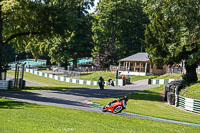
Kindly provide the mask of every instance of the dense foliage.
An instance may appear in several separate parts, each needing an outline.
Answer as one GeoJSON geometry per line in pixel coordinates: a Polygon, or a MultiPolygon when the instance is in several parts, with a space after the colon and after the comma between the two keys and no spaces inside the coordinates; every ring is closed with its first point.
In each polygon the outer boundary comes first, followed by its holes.
{"type": "Polygon", "coordinates": [[[95,46],[93,50],[93,55],[96,59],[97,62],[103,67],[107,67],[111,64],[115,63],[120,59],[133,54],[141,50],[141,46],[142,44],[141,39],[144,39],[144,31],[145,29],[143,25],[148,23],[148,19],[146,15],[145,15],[143,11],[143,7],[142,3],[136,0],[103,0],[99,2],[98,6],[94,15],[95,20],[94,20],[92,29],[94,33],[93,39],[95,43],[95,46]]]}
{"type": "Polygon", "coordinates": [[[199,0],[158,0],[156,1],[150,1],[146,2],[147,6],[146,7],[146,11],[148,12],[151,23],[146,27],[145,38],[145,44],[147,52],[152,55],[152,61],[156,63],[168,64],[179,63],[184,60],[186,69],[186,74],[183,78],[186,80],[188,85],[191,83],[197,82],[197,78],[196,69],[200,59],[199,34],[200,36],[200,12],[199,14],[200,6],[199,8],[200,3],[199,0]]]}
{"type": "MultiPolygon", "coordinates": [[[[2,47],[12,42],[19,51],[22,51],[31,52],[36,59],[39,55],[44,54],[43,52],[47,49],[46,45],[51,46],[47,44],[53,44],[55,40],[70,38],[74,32],[81,27],[76,25],[83,25],[83,21],[81,15],[89,13],[85,10],[92,6],[94,0],[67,0],[69,1],[61,0],[0,0],[0,60],[1,66],[4,65],[2,55],[2,47]]],[[[80,33],[76,33],[77,37],[80,33]]],[[[75,44],[79,44],[78,42],[75,44]]]]}

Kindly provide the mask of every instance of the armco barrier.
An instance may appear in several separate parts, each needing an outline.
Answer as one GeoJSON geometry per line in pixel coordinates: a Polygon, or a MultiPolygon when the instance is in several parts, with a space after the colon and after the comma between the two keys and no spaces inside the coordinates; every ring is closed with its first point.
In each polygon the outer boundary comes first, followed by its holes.
{"type": "Polygon", "coordinates": [[[7,80],[0,80],[0,90],[7,90],[9,85],[9,81],[7,80]]]}
{"type": "Polygon", "coordinates": [[[172,81],[179,80],[181,79],[149,79],[148,84],[167,84],[171,82],[172,81]]]}
{"type": "MultiPolygon", "coordinates": [[[[85,80],[73,79],[61,76],[59,76],[51,74],[46,73],[39,71],[37,71],[33,69],[26,69],[26,72],[29,72],[33,74],[45,77],[50,78],[61,81],[73,83],[87,85],[98,85],[98,81],[91,81],[85,80]]],[[[118,79],[115,81],[114,82],[116,86],[121,86],[123,85],[123,81],[120,79],[118,79]]],[[[108,83],[109,82],[105,81],[105,85],[108,85],[108,83]]]]}
{"type": "Polygon", "coordinates": [[[179,107],[186,110],[198,113],[200,113],[200,100],[193,99],[189,98],[184,98],[186,97],[180,96],[178,95],[177,99],[178,97],[178,105],[177,103],[178,107],[179,107]]]}

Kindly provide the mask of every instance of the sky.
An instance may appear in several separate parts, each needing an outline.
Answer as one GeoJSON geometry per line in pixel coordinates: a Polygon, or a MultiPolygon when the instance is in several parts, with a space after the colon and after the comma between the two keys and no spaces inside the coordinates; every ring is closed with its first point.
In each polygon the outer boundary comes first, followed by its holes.
{"type": "Polygon", "coordinates": [[[95,0],[94,5],[95,3],[94,9],[93,7],[90,11],[89,9],[90,14],[92,12],[94,12],[95,8],[96,7],[99,0],[95,0]]]}

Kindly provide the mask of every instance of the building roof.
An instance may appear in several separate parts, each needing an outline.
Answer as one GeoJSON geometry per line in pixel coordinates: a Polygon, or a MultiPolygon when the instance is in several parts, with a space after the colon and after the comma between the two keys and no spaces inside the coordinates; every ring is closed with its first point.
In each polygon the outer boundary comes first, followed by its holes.
{"type": "Polygon", "coordinates": [[[137,53],[133,55],[127,57],[120,60],[119,59],[120,63],[122,61],[145,61],[143,62],[149,61],[148,54],[149,53],[143,52],[141,53],[137,53]]]}

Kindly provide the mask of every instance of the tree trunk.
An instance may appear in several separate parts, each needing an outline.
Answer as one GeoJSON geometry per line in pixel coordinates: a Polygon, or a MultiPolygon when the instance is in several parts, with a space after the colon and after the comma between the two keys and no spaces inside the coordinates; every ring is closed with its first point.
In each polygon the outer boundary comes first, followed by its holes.
{"type": "Polygon", "coordinates": [[[65,59],[64,66],[65,70],[67,70],[68,65],[68,61],[66,60],[65,59]]]}
{"type": "Polygon", "coordinates": [[[73,62],[73,69],[74,71],[77,67],[77,57],[74,57],[73,62]]]}
{"type": "Polygon", "coordinates": [[[186,62],[185,61],[186,73],[187,74],[185,74],[183,79],[186,81],[187,85],[189,85],[193,83],[196,83],[198,79],[196,71],[196,69],[198,65],[198,63],[196,62],[192,64],[191,65],[186,62]]]}
{"type": "MultiPolygon", "coordinates": [[[[3,65],[2,52],[3,43],[2,39],[4,39],[2,37],[3,33],[2,35],[3,29],[3,25],[2,12],[2,5],[0,5],[0,74],[1,74],[2,69],[3,65]]],[[[0,75],[0,79],[1,80],[2,79],[0,75]]],[[[0,0],[1,3],[2,0],[0,0]]]]}

